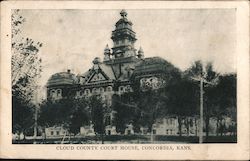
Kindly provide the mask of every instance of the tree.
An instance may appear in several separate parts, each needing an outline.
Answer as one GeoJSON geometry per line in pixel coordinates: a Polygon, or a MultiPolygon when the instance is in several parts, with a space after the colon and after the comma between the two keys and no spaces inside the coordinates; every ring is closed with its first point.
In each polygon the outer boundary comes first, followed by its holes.
{"type": "Polygon", "coordinates": [[[120,95],[114,94],[112,99],[113,103],[112,104],[112,108],[115,112],[114,119],[114,124],[116,127],[116,132],[123,134],[125,133],[125,130],[128,124],[133,122],[132,121],[134,116],[134,112],[132,111],[135,111],[136,105],[133,99],[134,94],[131,92],[127,93],[124,93],[120,95]]]}
{"type": "MultiPolygon", "coordinates": [[[[32,128],[33,124],[34,116],[33,118],[34,107],[31,103],[21,97],[18,96],[18,94],[14,94],[16,95],[12,95],[12,107],[13,105],[12,112],[12,133],[17,133],[19,137],[17,138],[20,139],[20,134],[23,133],[24,137],[24,139],[29,129],[30,130],[32,128]]],[[[18,92],[18,90],[15,91],[18,92]]]]}
{"type": "MultiPolygon", "coordinates": [[[[221,129],[216,131],[218,136],[219,130],[222,136],[223,130],[220,128],[224,126],[221,123],[223,116],[226,116],[231,118],[233,122],[236,122],[237,111],[236,104],[236,74],[224,74],[226,75],[221,75],[219,78],[218,84],[216,87],[216,88],[211,89],[208,94],[209,94],[212,102],[214,106],[211,109],[211,114],[212,116],[217,118],[217,129],[221,129]]],[[[232,125],[232,127],[230,128],[235,129],[232,131],[236,132],[236,125],[232,125]]]]}
{"type": "Polygon", "coordinates": [[[47,127],[60,126],[61,126],[69,132],[69,134],[73,133],[75,135],[79,133],[80,131],[80,127],[89,123],[90,113],[88,104],[87,100],[83,98],[79,99],[69,98],[59,100],[55,101],[47,100],[42,103],[38,121],[39,121],[39,125],[40,125],[45,128],[47,127]]]}
{"type": "Polygon", "coordinates": [[[166,104],[169,109],[169,113],[174,115],[177,116],[178,122],[179,135],[182,136],[182,129],[183,121],[186,122],[187,130],[188,134],[189,132],[189,128],[190,122],[187,120],[189,116],[190,117],[196,116],[198,111],[198,104],[197,87],[194,83],[189,80],[185,78],[183,78],[170,85],[166,87],[167,95],[166,104]]]}
{"type": "Polygon", "coordinates": [[[219,73],[218,73],[214,71],[212,63],[210,62],[204,67],[201,61],[195,61],[193,65],[188,69],[185,72],[186,78],[197,81],[203,81],[205,85],[206,86],[203,87],[204,91],[201,91],[205,93],[204,98],[204,105],[205,109],[204,112],[205,114],[206,138],[208,138],[209,132],[209,121],[211,117],[211,110],[214,106],[214,97],[213,93],[211,93],[216,86],[218,82],[219,73]]]}
{"type": "MultiPolygon", "coordinates": [[[[38,42],[34,42],[32,39],[28,38],[23,38],[21,31],[21,27],[25,20],[20,14],[20,10],[13,10],[13,12],[11,16],[12,38],[12,57],[11,61],[12,81],[12,85],[16,85],[17,81],[24,77],[28,77],[30,79],[34,79],[39,76],[39,75],[41,71],[41,59],[40,59],[38,54],[39,50],[42,46],[42,43],[38,42]]],[[[31,83],[30,81],[30,85],[32,85],[31,83]]]]}
{"type": "Polygon", "coordinates": [[[33,117],[33,111],[34,113],[32,102],[34,99],[35,90],[37,86],[37,79],[39,78],[41,71],[41,60],[38,55],[39,50],[42,45],[40,42],[35,43],[32,39],[28,38],[23,38],[21,31],[21,27],[25,20],[20,14],[18,10],[13,10],[11,17],[11,22],[12,32],[11,36],[12,40],[11,45],[12,49],[11,66],[12,92],[12,98],[13,102],[12,107],[13,111],[12,116],[13,129],[13,133],[27,129],[27,126],[32,127],[34,122],[29,119],[33,117]],[[28,124],[21,123],[21,121],[25,122],[28,124]]]}
{"type": "Polygon", "coordinates": [[[91,97],[90,96],[89,105],[91,109],[91,119],[94,126],[94,130],[96,135],[101,135],[102,144],[103,142],[104,144],[103,136],[105,133],[105,126],[104,119],[105,111],[104,107],[105,108],[100,96],[96,95],[91,97]]]}
{"type": "Polygon", "coordinates": [[[64,129],[69,123],[68,122],[68,117],[70,110],[69,112],[71,106],[66,106],[68,105],[64,104],[65,100],[51,101],[53,100],[44,100],[41,104],[38,119],[38,125],[41,126],[43,130],[45,135],[45,140],[46,138],[45,128],[49,127],[60,126],[64,125],[64,129]]]}
{"type": "Polygon", "coordinates": [[[81,126],[89,124],[90,117],[90,113],[88,103],[86,99],[84,98],[80,98],[82,99],[76,99],[75,98],[73,107],[71,107],[69,121],[69,126],[68,128],[70,133],[73,133],[74,135],[78,134],[81,126]]]}

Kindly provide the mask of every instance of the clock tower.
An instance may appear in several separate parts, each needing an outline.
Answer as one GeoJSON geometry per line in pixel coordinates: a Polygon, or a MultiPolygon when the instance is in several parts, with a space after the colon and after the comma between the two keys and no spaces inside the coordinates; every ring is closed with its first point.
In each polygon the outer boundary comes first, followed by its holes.
{"type": "Polygon", "coordinates": [[[112,54],[114,59],[120,58],[135,57],[136,55],[136,49],[134,48],[134,44],[137,39],[136,38],[136,34],[132,29],[132,22],[127,19],[127,12],[124,10],[123,9],[120,13],[121,17],[117,23],[115,25],[115,29],[112,33],[111,39],[113,40],[112,54]]]}

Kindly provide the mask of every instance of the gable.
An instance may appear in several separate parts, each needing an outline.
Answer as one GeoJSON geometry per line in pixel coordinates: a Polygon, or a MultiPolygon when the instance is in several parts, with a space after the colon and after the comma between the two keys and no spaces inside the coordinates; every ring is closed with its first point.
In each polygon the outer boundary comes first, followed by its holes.
{"type": "Polygon", "coordinates": [[[95,73],[92,77],[89,82],[92,82],[103,81],[107,80],[103,74],[101,73],[95,73]]]}

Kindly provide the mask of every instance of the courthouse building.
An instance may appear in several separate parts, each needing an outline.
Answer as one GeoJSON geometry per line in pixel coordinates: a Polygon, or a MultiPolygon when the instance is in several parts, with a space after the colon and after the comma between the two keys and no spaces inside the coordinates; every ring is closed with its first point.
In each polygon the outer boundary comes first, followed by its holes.
{"type": "MultiPolygon", "coordinates": [[[[167,74],[171,73],[172,70],[177,70],[174,66],[162,58],[158,57],[145,57],[143,49],[140,47],[138,51],[134,45],[137,41],[136,34],[132,27],[133,23],[127,19],[127,11],[123,10],[120,12],[121,18],[115,23],[115,29],[112,33],[111,38],[113,42],[113,46],[111,48],[107,45],[103,52],[103,60],[97,56],[92,62],[93,66],[84,73],[74,74],[70,70],[54,74],[50,78],[47,83],[47,99],[57,100],[72,95],[77,98],[88,97],[93,95],[100,94],[108,107],[110,107],[112,102],[112,94],[121,94],[127,92],[133,92],[133,82],[138,81],[141,90],[154,89],[163,88],[167,81],[163,78],[167,78],[167,74]]],[[[161,120],[162,124],[156,123],[154,126],[154,133],[156,134],[177,135],[178,123],[176,118],[171,118],[171,121],[167,122],[168,119],[161,120]]],[[[93,133],[93,129],[92,125],[87,127],[82,127],[80,131],[84,135],[93,133]]],[[[106,126],[106,134],[116,134],[114,126],[111,124],[106,126]]],[[[130,124],[124,133],[133,134],[133,129],[130,124]]],[[[55,129],[47,129],[47,134],[55,134],[61,132],[51,132],[55,129]]],[[[109,121],[113,119],[112,110],[108,116],[109,121]]]]}

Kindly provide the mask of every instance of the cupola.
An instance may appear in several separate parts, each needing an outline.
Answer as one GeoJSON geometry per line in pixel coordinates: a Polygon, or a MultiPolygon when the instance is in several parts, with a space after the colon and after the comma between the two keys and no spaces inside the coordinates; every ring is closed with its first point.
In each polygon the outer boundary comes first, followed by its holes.
{"type": "Polygon", "coordinates": [[[110,49],[108,45],[109,44],[107,44],[104,50],[104,61],[106,61],[110,60],[110,56],[111,52],[110,54],[110,49]]]}
{"type": "Polygon", "coordinates": [[[144,57],[144,52],[142,48],[140,47],[139,51],[138,52],[138,56],[137,54],[138,58],[143,59],[144,57]]]}

